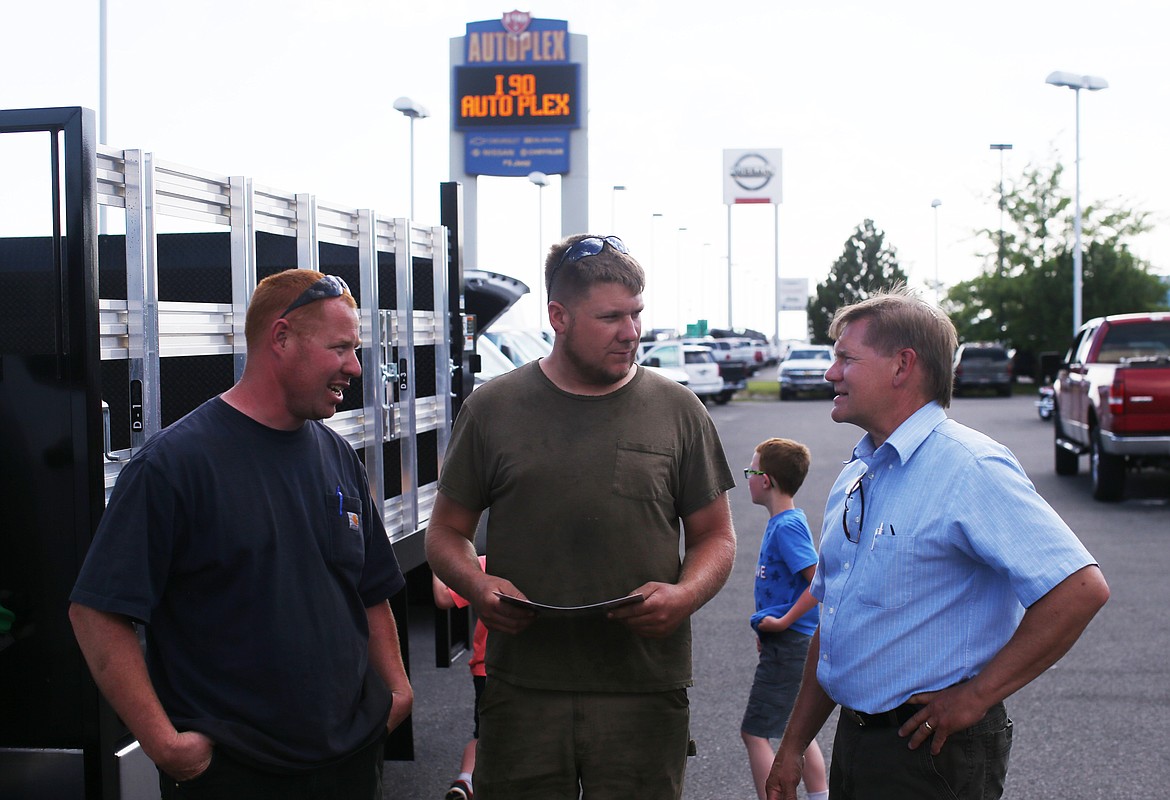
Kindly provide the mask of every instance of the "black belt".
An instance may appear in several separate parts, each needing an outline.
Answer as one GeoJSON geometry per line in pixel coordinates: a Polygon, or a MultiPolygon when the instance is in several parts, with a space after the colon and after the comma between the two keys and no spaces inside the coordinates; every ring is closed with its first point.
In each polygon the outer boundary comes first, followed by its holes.
{"type": "Polygon", "coordinates": [[[892,727],[900,727],[923,707],[919,705],[906,703],[896,708],[876,715],[858,711],[842,706],[842,710],[844,717],[861,727],[885,728],[892,727]]]}

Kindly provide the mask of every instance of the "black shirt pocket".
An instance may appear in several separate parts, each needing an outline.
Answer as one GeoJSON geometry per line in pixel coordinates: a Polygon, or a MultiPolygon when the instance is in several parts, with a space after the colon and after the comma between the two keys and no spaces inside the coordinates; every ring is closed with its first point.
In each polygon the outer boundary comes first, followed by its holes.
{"type": "Polygon", "coordinates": [[[340,571],[358,576],[363,568],[365,556],[364,529],[362,514],[362,505],[359,498],[345,495],[339,490],[329,495],[327,502],[328,539],[328,559],[331,566],[340,571]]]}

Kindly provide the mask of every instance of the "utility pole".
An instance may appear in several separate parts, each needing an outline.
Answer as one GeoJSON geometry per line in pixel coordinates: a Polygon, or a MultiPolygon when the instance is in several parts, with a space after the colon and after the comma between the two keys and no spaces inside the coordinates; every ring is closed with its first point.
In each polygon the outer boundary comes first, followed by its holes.
{"type": "Polygon", "coordinates": [[[1006,206],[1004,188],[1004,150],[1012,150],[1013,144],[991,144],[989,149],[999,151],[1000,157],[999,204],[1000,219],[999,223],[997,281],[998,309],[996,324],[997,324],[997,334],[1002,335],[1006,327],[1006,322],[1004,318],[1003,285],[1006,253],[1004,235],[1004,212],[1006,206]]]}

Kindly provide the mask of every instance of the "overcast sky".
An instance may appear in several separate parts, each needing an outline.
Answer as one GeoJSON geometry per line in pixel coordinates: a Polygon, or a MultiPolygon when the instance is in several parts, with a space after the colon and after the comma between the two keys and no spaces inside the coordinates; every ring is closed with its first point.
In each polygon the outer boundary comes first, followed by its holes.
{"type": "MultiPolygon", "coordinates": [[[[783,202],[778,211],[781,275],[822,281],[852,231],[865,217],[875,219],[917,286],[938,276],[946,284],[975,275],[989,246],[974,231],[999,226],[995,194],[1001,159],[990,143],[1012,143],[1003,160],[1009,183],[1029,163],[1065,162],[1067,192],[1074,191],[1074,92],[1044,84],[1053,69],[1103,76],[1111,88],[1081,96],[1082,201],[1117,200],[1152,213],[1158,230],[1134,243],[1135,253],[1170,274],[1170,48],[1170,6],[1157,0],[950,3],[903,0],[810,3],[595,0],[521,6],[535,17],[569,20],[569,32],[588,36],[590,228],[620,234],[649,270],[647,327],[703,317],[726,324],[727,210],[722,204],[722,150],[732,148],[783,149],[783,202]]],[[[429,107],[432,117],[415,123],[416,217],[428,224],[438,220],[438,183],[449,179],[450,39],[464,34],[466,22],[498,18],[513,7],[495,3],[271,0],[109,0],[109,145],[153,152],[155,157],[395,216],[409,214],[409,122],[391,106],[403,94],[429,107]]],[[[0,108],[98,104],[98,0],[5,1],[0,32],[0,108]]],[[[540,249],[561,235],[558,186],[543,191],[543,233],[537,239],[539,190],[524,179],[480,179],[479,265],[536,285],[540,249]]],[[[739,207],[733,209],[734,322],[772,332],[773,213],[771,207],[739,207]]],[[[522,324],[536,324],[535,302],[526,301],[513,316],[522,324]]]]}

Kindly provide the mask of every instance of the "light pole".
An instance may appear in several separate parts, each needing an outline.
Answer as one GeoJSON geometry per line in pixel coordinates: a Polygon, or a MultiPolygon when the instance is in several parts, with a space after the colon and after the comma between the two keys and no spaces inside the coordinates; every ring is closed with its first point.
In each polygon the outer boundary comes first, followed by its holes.
{"type": "Polygon", "coordinates": [[[414,123],[416,119],[426,118],[430,115],[425,107],[409,98],[404,96],[395,100],[393,104],[394,109],[400,112],[410,119],[410,217],[413,221],[415,212],[414,203],[414,172],[414,123]]]}
{"type": "Polygon", "coordinates": [[[1090,75],[1081,75],[1060,71],[1053,71],[1046,79],[1047,84],[1073,89],[1075,96],[1075,210],[1074,225],[1075,247],[1073,255],[1074,267],[1073,284],[1073,335],[1080,329],[1082,319],[1083,263],[1081,248],[1082,218],[1080,195],[1080,89],[1095,91],[1108,88],[1109,84],[1104,78],[1090,75]]]}
{"type": "Polygon", "coordinates": [[[997,330],[1001,335],[1005,329],[1005,323],[1003,307],[1003,291],[1004,265],[1006,253],[1004,241],[1004,212],[1006,206],[1004,188],[1004,151],[1012,149],[1013,144],[991,144],[989,149],[999,151],[1000,157],[999,206],[998,259],[997,275],[999,279],[999,285],[997,292],[999,299],[998,309],[997,330]]]}
{"type": "Polygon", "coordinates": [[[650,247],[650,257],[649,261],[655,282],[651,283],[651,277],[647,274],[647,282],[651,287],[651,304],[653,311],[653,319],[661,326],[663,316],[659,305],[661,298],[661,293],[657,286],[661,276],[657,264],[655,252],[655,240],[657,221],[663,217],[663,213],[655,212],[651,214],[650,247]]]}
{"type": "Polygon", "coordinates": [[[714,293],[708,294],[708,278],[711,272],[708,268],[709,253],[713,243],[707,242],[702,243],[702,255],[699,269],[700,275],[696,283],[700,290],[700,302],[697,304],[696,313],[697,318],[709,318],[711,316],[706,312],[708,308],[702,304],[709,302],[714,293]]]}
{"type": "Polygon", "coordinates": [[[683,278],[682,271],[682,234],[687,231],[687,227],[678,227],[676,237],[676,273],[674,281],[676,298],[676,320],[680,332],[685,330],[685,322],[683,318],[682,303],[683,278]]]}
{"type": "Polygon", "coordinates": [[[621,191],[625,191],[626,187],[623,185],[615,185],[612,187],[611,202],[611,218],[610,235],[616,235],[617,231],[616,222],[616,212],[617,192],[621,191]]]}
{"type": "Polygon", "coordinates": [[[1004,160],[1003,151],[1013,149],[1013,144],[991,144],[989,149],[999,151],[1000,155],[1000,179],[998,187],[999,193],[999,209],[1000,213],[998,262],[1001,278],[1003,271],[1005,254],[1004,243],[1004,213],[1006,205],[1005,201],[1004,182],[1004,160]]]}
{"type": "Polygon", "coordinates": [[[544,278],[543,261],[544,257],[543,242],[543,188],[549,184],[548,176],[544,173],[537,170],[528,174],[527,179],[538,187],[538,260],[537,301],[538,329],[544,330],[547,316],[547,311],[541,301],[544,291],[544,278]]]}
{"type": "Polygon", "coordinates": [[[934,286],[936,305],[941,305],[940,298],[940,289],[941,287],[939,269],[938,225],[938,209],[942,202],[941,200],[936,198],[931,201],[931,206],[934,210],[934,261],[935,273],[934,286]]]}

